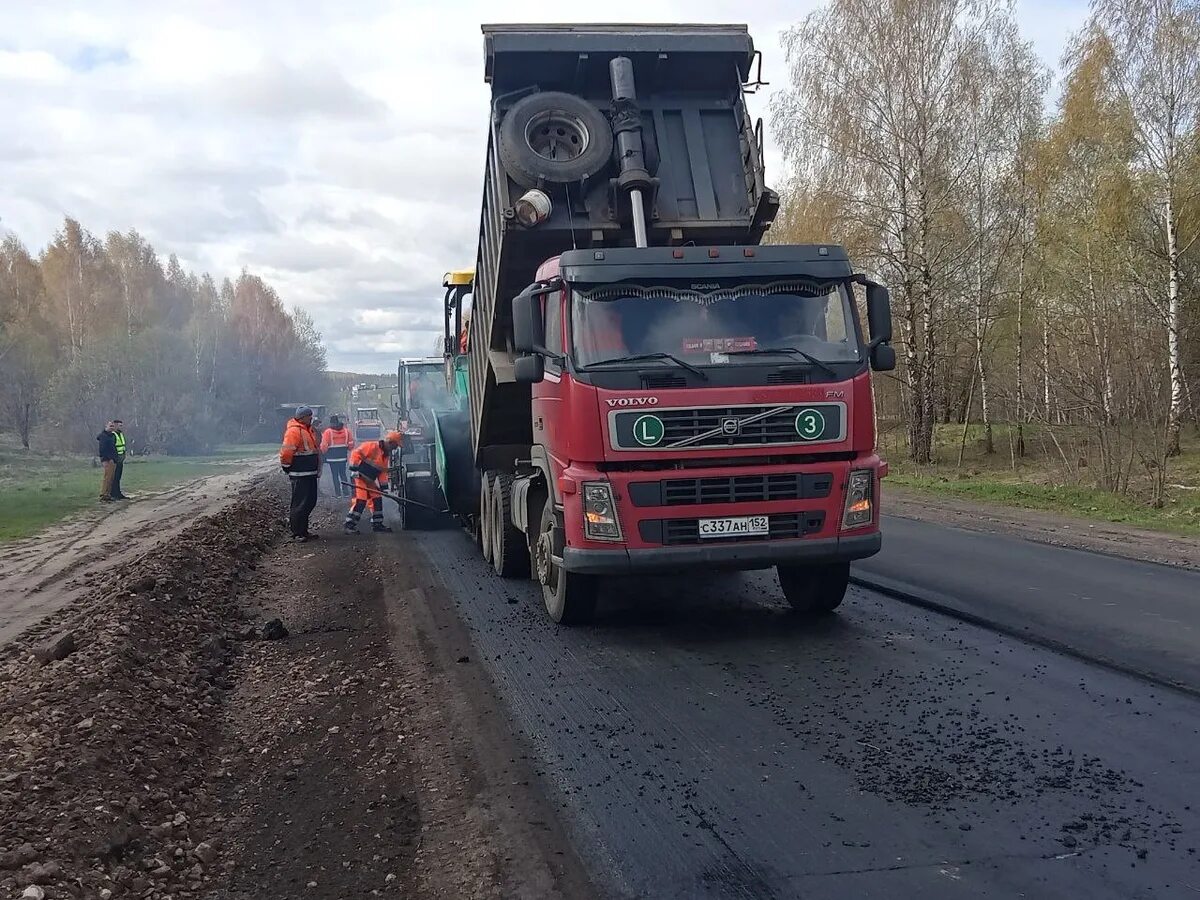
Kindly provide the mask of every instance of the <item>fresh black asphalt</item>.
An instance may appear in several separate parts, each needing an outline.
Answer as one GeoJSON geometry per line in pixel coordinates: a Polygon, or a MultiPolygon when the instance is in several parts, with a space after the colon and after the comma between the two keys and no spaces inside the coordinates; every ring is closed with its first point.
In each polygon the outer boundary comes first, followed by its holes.
{"type": "MultiPolygon", "coordinates": [[[[562,811],[562,820],[605,896],[701,898],[1086,898],[1090,900],[1200,896],[1200,699],[1026,641],[904,603],[874,591],[854,587],[837,615],[813,622],[787,611],[771,572],[621,580],[605,591],[596,626],[559,630],[544,617],[536,585],[497,578],[461,532],[435,531],[415,535],[476,643],[474,659],[486,665],[562,811]]],[[[1105,558],[1017,543],[994,555],[1008,570],[978,570],[989,591],[1008,597],[1008,609],[1058,628],[1048,611],[1055,604],[1086,604],[1094,587],[1058,597],[1075,572],[1108,584],[1113,597],[1140,575],[1104,575],[1105,558]],[[1037,572],[1054,579],[1033,592],[1037,572]]],[[[1184,638],[1140,623],[1149,607],[1138,598],[1125,606],[1133,646],[1159,649],[1187,663],[1184,638]]],[[[948,565],[975,536],[931,534],[895,556],[933,552],[948,565]]],[[[1151,566],[1144,588],[1185,614],[1189,606],[1156,583],[1160,576],[1188,591],[1198,577],[1151,566]]],[[[1061,614],[1061,627],[1100,635],[1123,614],[1105,607],[1104,619],[1078,630],[1079,615],[1061,614]]],[[[938,592],[966,594],[972,561],[960,558],[961,581],[937,581],[938,592]]],[[[903,566],[884,553],[879,566],[903,566]]],[[[985,603],[977,583],[970,602],[985,603]]],[[[1124,646],[1108,637],[1105,652],[1124,646]]]]}
{"type": "Polygon", "coordinates": [[[863,585],[928,598],[943,607],[1052,644],[1059,644],[1090,659],[1103,661],[1171,683],[1189,686],[1200,692],[1200,572],[1027,541],[1016,537],[965,530],[905,518],[887,517],[884,523],[884,546],[879,555],[855,565],[854,573],[863,585]]]}

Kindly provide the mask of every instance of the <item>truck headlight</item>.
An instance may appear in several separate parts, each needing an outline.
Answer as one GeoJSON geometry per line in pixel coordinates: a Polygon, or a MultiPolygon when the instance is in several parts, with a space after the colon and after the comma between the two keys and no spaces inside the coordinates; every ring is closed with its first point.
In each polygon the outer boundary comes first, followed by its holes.
{"type": "Polygon", "coordinates": [[[590,540],[605,541],[622,541],[621,528],[617,517],[611,485],[606,482],[584,482],[582,486],[585,537],[590,540]]]}
{"type": "Polygon", "coordinates": [[[851,470],[846,494],[842,528],[849,529],[870,524],[874,519],[873,492],[874,473],[871,469],[851,470]]]}

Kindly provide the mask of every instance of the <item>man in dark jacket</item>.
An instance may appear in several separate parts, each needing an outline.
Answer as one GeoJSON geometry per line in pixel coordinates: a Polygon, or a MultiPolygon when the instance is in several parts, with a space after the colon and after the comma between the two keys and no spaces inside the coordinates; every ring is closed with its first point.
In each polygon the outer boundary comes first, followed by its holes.
{"type": "Polygon", "coordinates": [[[113,502],[112,490],[118,459],[115,433],[113,424],[111,420],[97,436],[98,446],[98,454],[103,471],[102,478],[102,485],[99,499],[104,502],[113,502]]]}

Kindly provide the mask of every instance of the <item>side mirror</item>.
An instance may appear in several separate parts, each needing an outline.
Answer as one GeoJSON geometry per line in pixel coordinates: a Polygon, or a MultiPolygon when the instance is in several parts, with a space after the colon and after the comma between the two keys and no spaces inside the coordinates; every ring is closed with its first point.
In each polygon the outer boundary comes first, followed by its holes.
{"type": "Polygon", "coordinates": [[[398,410],[402,409],[400,402],[400,393],[391,393],[391,402],[393,409],[398,410]]]}
{"type": "Polygon", "coordinates": [[[896,355],[895,350],[890,344],[882,343],[872,348],[870,355],[870,361],[872,369],[876,371],[890,371],[894,370],[896,363],[896,355]]]}
{"type": "Polygon", "coordinates": [[[874,282],[867,282],[866,289],[867,311],[869,324],[870,340],[872,347],[882,344],[886,344],[891,341],[893,333],[889,291],[884,287],[874,282]]]}
{"type": "Polygon", "coordinates": [[[544,357],[536,354],[518,356],[514,362],[514,378],[517,383],[532,384],[540,383],[544,378],[544,357]]]}
{"type": "Polygon", "coordinates": [[[533,352],[544,344],[544,327],[539,300],[543,293],[538,293],[531,288],[525,290],[512,300],[513,322],[513,339],[514,349],[523,353],[533,352]]]}

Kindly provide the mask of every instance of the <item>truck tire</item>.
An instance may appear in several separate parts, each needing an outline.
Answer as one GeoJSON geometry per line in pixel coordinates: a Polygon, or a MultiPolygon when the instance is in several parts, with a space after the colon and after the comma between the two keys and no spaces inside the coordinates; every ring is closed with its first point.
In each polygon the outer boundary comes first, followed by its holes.
{"type": "Polygon", "coordinates": [[[494,517],[492,509],[493,497],[490,489],[492,472],[483,472],[482,477],[482,483],[483,487],[480,492],[479,503],[478,538],[483,557],[489,563],[493,562],[494,542],[493,536],[494,522],[494,517]]]}
{"type": "Polygon", "coordinates": [[[530,573],[530,561],[527,542],[523,534],[511,523],[511,495],[512,475],[503,472],[495,475],[491,480],[492,546],[492,560],[495,571],[503,578],[528,578],[530,573]]]}
{"type": "Polygon", "coordinates": [[[548,498],[543,506],[535,549],[534,568],[537,580],[541,582],[545,609],[550,619],[559,625],[572,626],[587,624],[593,619],[596,607],[598,582],[594,577],[565,571],[553,562],[551,533],[555,522],[553,500],[548,498]]]}
{"type": "Polygon", "coordinates": [[[508,110],[499,128],[499,159],[504,169],[514,181],[526,188],[533,188],[543,181],[556,184],[581,182],[599,173],[610,161],[613,149],[613,134],[607,118],[597,107],[581,97],[563,92],[540,92],[524,97],[508,110]]]}
{"type": "Polygon", "coordinates": [[[795,611],[807,614],[823,614],[831,612],[839,606],[843,599],[849,583],[849,562],[815,565],[777,566],[778,579],[786,599],[795,611]]]}

